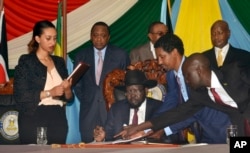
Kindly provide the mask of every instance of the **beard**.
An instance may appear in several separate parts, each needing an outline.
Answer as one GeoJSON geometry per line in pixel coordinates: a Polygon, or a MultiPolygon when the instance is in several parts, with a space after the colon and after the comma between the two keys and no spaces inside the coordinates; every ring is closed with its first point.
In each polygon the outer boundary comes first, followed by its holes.
{"type": "Polygon", "coordinates": [[[132,108],[139,108],[143,102],[144,101],[140,101],[142,102],[136,103],[129,102],[129,107],[132,108]]]}

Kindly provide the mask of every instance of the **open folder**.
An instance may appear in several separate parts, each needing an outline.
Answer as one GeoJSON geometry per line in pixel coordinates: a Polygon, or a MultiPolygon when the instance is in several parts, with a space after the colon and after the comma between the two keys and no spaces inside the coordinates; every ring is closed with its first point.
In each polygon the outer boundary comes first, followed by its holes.
{"type": "Polygon", "coordinates": [[[67,79],[68,81],[71,77],[72,79],[72,86],[74,86],[81,77],[82,76],[83,76],[88,69],[89,69],[90,65],[86,63],[82,62],[79,62],[79,63],[68,77],[67,79]]]}

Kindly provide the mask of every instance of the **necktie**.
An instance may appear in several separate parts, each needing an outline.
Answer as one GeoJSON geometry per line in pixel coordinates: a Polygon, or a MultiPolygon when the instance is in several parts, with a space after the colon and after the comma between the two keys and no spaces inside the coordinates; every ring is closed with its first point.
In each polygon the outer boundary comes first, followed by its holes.
{"type": "Polygon", "coordinates": [[[132,125],[138,125],[138,116],[137,111],[138,113],[138,108],[135,108],[134,111],[134,113],[132,121],[132,125]]]}
{"type": "Polygon", "coordinates": [[[176,76],[176,80],[178,85],[178,95],[179,103],[181,104],[183,101],[181,89],[180,80],[178,76],[176,76]]]}
{"type": "MultiPolygon", "coordinates": [[[[232,107],[224,103],[223,102],[218,94],[215,90],[216,89],[212,88],[210,90],[214,97],[216,103],[230,107],[232,107]]],[[[246,119],[244,119],[244,123],[245,133],[246,136],[250,136],[250,124],[248,120],[246,119]]]]}
{"type": "MultiPolygon", "coordinates": [[[[179,142],[182,143],[186,143],[187,139],[187,136],[188,128],[184,128],[186,129],[181,130],[177,133],[179,137],[179,142]]],[[[183,103],[183,101],[181,89],[180,79],[176,74],[176,81],[178,85],[177,87],[178,89],[178,96],[179,102],[178,100],[179,104],[183,103]]]]}
{"type": "Polygon", "coordinates": [[[217,59],[217,63],[218,67],[222,66],[223,62],[222,55],[222,50],[219,50],[218,53],[217,59]]]}
{"type": "Polygon", "coordinates": [[[215,88],[210,88],[210,90],[213,96],[214,96],[215,102],[222,105],[226,105],[225,102],[224,104],[219,95],[215,90],[215,88]]]}
{"type": "Polygon", "coordinates": [[[98,51],[98,55],[99,57],[97,66],[96,77],[96,84],[99,85],[99,83],[101,75],[103,65],[102,52],[100,51],[98,51]]]}

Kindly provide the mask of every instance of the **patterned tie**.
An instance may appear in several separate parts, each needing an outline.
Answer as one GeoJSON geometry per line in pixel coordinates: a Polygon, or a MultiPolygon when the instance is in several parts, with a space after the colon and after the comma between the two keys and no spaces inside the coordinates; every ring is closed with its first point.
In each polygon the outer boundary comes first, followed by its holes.
{"type": "MultiPolygon", "coordinates": [[[[184,128],[186,129],[181,130],[176,134],[178,134],[180,143],[186,143],[187,139],[188,139],[187,136],[188,128],[184,128]]],[[[182,95],[181,88],[180,78],[176,75],[176,81],[178,85],[177,89],[178,87],[178,96],[179,102],[178,100],[179,104],[180,104],[184,102],[182,95]]]]}
{"type": "Polygon", "coordinates": [[[218,53],[217,61],[218,67],[222,66],[223,62],[222,55],[222,50],[219,50],[218,53]]]}
{"type": "Polygon", "coordinates": [[[138,108],[135,108],[134,111],[134,113],[132,121],[132,125],[138,125],[138,116],[137,111],[138,113],[138,108]]]}
{"type": "Polygon", "coordinates": [[[179,104],[183,103],[182,93],[181,90],[181,86],[179,77],[176,75],[176,79],[178,86],[178,94],[179,104]]]}
{"type": "Polygon", "coordinates": [[[102,52],[100,51],[98,51],[98,55],[99,57],[97,66],[96,77],[96,84],[99,85],[99,83],[101,75],[103,65],[102,52]]]}

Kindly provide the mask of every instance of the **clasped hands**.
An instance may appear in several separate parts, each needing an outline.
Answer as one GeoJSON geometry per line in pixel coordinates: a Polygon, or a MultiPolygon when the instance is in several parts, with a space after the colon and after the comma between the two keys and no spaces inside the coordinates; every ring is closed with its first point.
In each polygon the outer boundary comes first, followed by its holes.
{"type": "Polygon", "coordinates": [[[61,84],[54,87],[50,90],[49,91],[52,97],[56,99],[56,97],[59,97],[65,94],[65,93],[70,91],[71,93],[72,79],[69,80],[65,79],[64,79],[61,84]]]}

